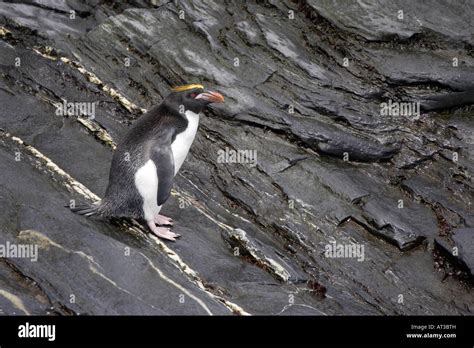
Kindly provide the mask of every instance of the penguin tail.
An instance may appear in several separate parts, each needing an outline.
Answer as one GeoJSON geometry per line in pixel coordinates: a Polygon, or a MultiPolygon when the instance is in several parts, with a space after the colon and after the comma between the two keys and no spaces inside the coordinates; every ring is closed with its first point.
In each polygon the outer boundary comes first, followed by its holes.
{"type": "Polygon", "coordinates": [[[94,205],[81,205],[74,207],[66,206],[69,207],[71,211],[77,214],[82,215],[89,217],[95,215],[102,215],[101,212],[101,203],[94,205]]]}

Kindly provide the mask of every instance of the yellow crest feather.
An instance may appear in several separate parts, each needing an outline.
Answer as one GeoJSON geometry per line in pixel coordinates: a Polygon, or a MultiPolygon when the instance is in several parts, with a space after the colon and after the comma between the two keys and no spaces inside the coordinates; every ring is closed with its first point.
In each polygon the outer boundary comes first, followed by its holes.
{"type": "Polygon", "coordinates": [[[177,86],[172,88],[172,91],[177,92],[179,92],[193,89],[198,88],[204,89],[204,86],[200,84],[189,84],[187,85],[177,86]]]}

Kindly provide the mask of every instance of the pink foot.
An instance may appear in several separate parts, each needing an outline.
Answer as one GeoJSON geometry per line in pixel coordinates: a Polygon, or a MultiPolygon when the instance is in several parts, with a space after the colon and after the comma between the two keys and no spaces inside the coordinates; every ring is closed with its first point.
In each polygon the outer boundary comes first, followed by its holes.
{"type": "Polygon", "coordinates": [[[150,229],[155,235],[159,237],[167,240],[174,241],[182,235],[177,234],[173,232],[168,228],[164,227],[158,227],[156,226],[154,221],[148,221],[147,224],[150,229]]]}
{"type": "Polygon", "coordinates": [[[159,225],[168,225],[172,226],[173,224],[172,218],[161,215],[159,214],[154,217],[154,222],[159,225]]]}

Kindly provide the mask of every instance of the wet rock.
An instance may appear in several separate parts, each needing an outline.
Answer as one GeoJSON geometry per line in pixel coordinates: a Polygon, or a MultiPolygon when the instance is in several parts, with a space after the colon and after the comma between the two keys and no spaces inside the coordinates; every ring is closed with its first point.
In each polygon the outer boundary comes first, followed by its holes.
{"type": "Polygon", "coordinates": [[[473,40],[469,24],[471,20],[467,1],[460,2],[458,6],[450,6],[450,4],[440,0],[434,2],[423,0],[414,4],[404,0],[399,0],[388,2],[380,0],[369,3],[358,1],[352,3],[347,6],[342,7],[340,1],[334,0],[322,2],[315,0],[308,0],[308,5],[320,12],[322,16],[329,19],[338,26],[361,35],[370,40],[383,40],[394,36],[407,39],[426,30],[433,31],[457,40],[469,42],[473,40]]]}
{"type": "Polygon", "coordinates": [[[358,204],[363,205],[363,215],[368,222],[375,228],[375,232],[380,234],[385,238],[396,245],[402,250],[406,250],[417,246],[427,237],[432,237],[436,235],[437,227],[435,218],[431,211],[422,205],[408,202],[402,198],[397,199],[394,197],[390,199],[379,196],[373,196],[363,200],[358,204]]]}
{"type": "Polygon", "coordinates": [[[248,238],[245,231],[240,229],[236,229],[227,233],[224,238],[227,240],[233,249],[235,256],[239,256],[248,257],[259,266],[263,268],[266,268],[280,280],[286,282],[288,282],[290,278],[289,272],[281,265],[272,258],[266,255],[252,242],[248,238]]]}
{"type": "Polygon", "coordinates": [[[474,252],[473,245],[474,237],[473,239],[474,228],[459,228],[454,231],[453,240],[455,244],[459,250],[459,257],[466,265],[469,269],[471,274],[473,274],[474,266],[474,252]]]}
{"type": "Polygon", "coordinates": [[[66,0],[0,4],[0,160],[1,172],[0,242],[32,243],[39,246],[38,263],[12,258],[0,263],[0,304],[7,314],[280,314],[308,315],[359,314],[467,314],[471,297],[465,281],[454,278],[443,280],[434,266],[448,256],[432,254],[459,244],[459,260],[472,270],[472,229],[473,111],[471,7],[468,2],[393,1],[355,2],[325,1],[211,2],[201,1],[134,1],[123,3],[66,0]],[[114,146],[143,111],[159,103],[173,85],[198,81],[225,94],[226,104],[211,107],[202,118],[198,135],[162,213],[173,217],[182,240],[168,245],[150,236],[137,222],[89,220],[71,213],[64,205],[95,201],[104,193],[114,146]],[[324,250],[329,243],[364,245],[364,260],[326,257],[324,250]],[[95,116],[56,114],[58,102],[95,102],[95,116]],[[420,114],[382,114],[382,104],[389,102],[420,102],[420,114]],[[218,162],[219,151],[256,151],[254,160],[240,163],[218,162]],[[404,305],[396,300],[403,293],[404,305]],[[235,246],[243,253],[234,256],[235,246]]]}

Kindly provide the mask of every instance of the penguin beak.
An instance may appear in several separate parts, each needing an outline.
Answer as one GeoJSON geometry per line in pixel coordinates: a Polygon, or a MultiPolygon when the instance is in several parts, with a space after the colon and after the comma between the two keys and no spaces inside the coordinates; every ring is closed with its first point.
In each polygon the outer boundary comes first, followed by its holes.
{"type": "Polygon", "coordinates": [[[197,99],[202,99],[207,101],[211,103],[220,103],[224,102],[224,98],[220,93],[211,91],[206,91],[202,93],[201,93],[194,98],[197,99]]]}

